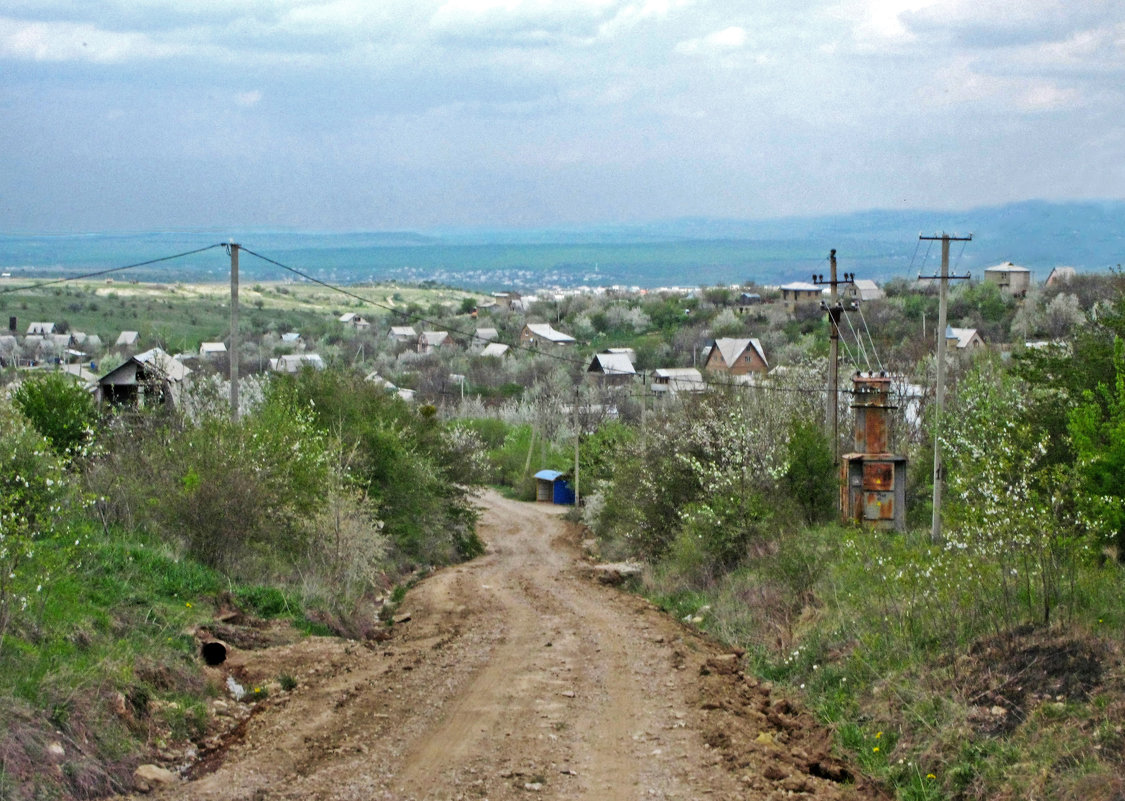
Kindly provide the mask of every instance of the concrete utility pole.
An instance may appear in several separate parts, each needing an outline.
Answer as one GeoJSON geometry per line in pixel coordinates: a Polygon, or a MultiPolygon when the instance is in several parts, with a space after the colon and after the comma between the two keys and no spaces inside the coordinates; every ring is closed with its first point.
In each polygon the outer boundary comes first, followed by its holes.
{"type": "Polygon", "coordinates": [[[828,312],[830,323],[830,346],[828,390],[827,419],[826,423],[831,440],[834,459],[834,464],[839,464],[838,411],[838,367],[839,323],[842,312],[842,307],[838,300],[838,284],[854,283],[854,273],[845,273],[843,280],[837,281],[837,270],[836,249],[831,249],[829,254],[830,268],[829,280],[825,281],[823,275],[812,275],[813,283],[818,286],[825,285],[830,286],[830,299],[827,305],[821,305],[828,312]]]}
{"type": "Polygon", "coordinates": [[[931,541],[937,543],[941,538],[941,523],[942,487],[944,479],[940,438],[943,418],[945,386],[947,307],[948,281],[953,280],[968,280],[969,274],[954,276],[949,275],[949,245],[951,241],[969,242],[972,238],[972,233],[965,237],[952,236],[944,233],[939,236],[919,236],[920,241],[941,241],[942,247],[941,274],[936,276],[919,276],[919,279],[939,279],[939,316],[936,330],[937,336],[937,371],[935,397],[933,493],[931,541]]]}
{"type": "Polygon", "coordinates": [[[230,317],[230,347],[228,355],[229,366],[231,418],[233,422],[237,422],[239,418],[239,304],[238,300],[239,278],[238,274],[239,266],[239,253],[240,245],[232,242],[227,247],[231,262],[231,294],[230,317]]]}

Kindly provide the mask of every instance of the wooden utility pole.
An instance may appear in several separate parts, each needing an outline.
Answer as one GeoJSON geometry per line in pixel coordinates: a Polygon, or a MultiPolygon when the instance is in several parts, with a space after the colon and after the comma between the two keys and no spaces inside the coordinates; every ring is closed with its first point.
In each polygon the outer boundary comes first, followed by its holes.
{"type": "Polygon", "coordinates": [[[239,253],[240,245],[232,242],[228,246],[231,263],[230,341],[230,347],[228,355],[229,367],[231,417],[232,421],[237,422],[239,418],[239,304],[238,298],[239,280],[239,253]]]}
{"type": "Polygon", "coordinates": [[[970,275],[953,276],[949,275],[949,246],[951,241],[971,242],[972,234],[965,237],[952,236],[944,233],[939,236],[919,236],[920,241],[941,241],[942,247],[941,274],[936,276],[919,276],[919,280],[926,279],[939,279],[939,317],[936,329],[937,339],[937,369],[935,398],[933,492],[931,541],[937,543],[941,538],[941,521],[942,489],[944,478],[940,435],[943,421],[945,386],[947,308],[948,281],[953,280],[967,280],[970,275]]]}
{"type": "Polygon", "coordinates": [[[830,299],[826,307],[830,322],[830,349],[828,387],[827,426],[832,445],[834,464],[839,464],[838,407],[838,368],[839,322],[842,315],[842,307],[838,300],[838,284],[854,283],[854,273],[845,273],[843,280],[837,280],[837,270],[836,249],[831,249],[829,254],[830,270],[829,280],[825,281],[823,275],[813,275],[813,283],[818,286],[825,285],[830,286],[830,299]]]}
{"type": "Polygon", "coordinates": [[[575,428],[574,441],[574,476],[575,506],[578,507],[580,503],[579,455],[580,435],[579,402],[579,392],[576,387],[576,398],[574,406],[574,424],[575,428]]]}

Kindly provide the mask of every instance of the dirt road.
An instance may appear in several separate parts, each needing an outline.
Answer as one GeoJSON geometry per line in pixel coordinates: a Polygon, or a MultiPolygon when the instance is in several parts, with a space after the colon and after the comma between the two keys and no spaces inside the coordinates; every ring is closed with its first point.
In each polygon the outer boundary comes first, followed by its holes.
{"type": "Polygon", "coordinates": [[[412,619],[396,626],[390,641],[371,645],[316,638],[261,650],[233,652],[225,668],[255,687],[286,673],[298,681],[294,690],[274,690],[203,770],[216,769],[162,791],[160,798],[229,800],[240,799],[616,799],[881,798],[828,753],[828,735],[795,707],[741,674],[735,657],[665,616],[644,601],[594,582],[581,567],[572,532],[554,507],[513,502],[490,492],[481,498],[487,554],[471,563],[442,571],[411,589],[401,608],[412,619]]]}

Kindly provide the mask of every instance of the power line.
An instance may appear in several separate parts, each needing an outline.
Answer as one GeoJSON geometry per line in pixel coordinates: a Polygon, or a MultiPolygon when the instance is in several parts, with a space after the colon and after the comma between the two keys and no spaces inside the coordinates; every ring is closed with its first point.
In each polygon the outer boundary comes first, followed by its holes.
{"type": "Polygon", "coordinates": [[[62,283],[93,278],[109,274],[142,267],[186,257],[224,246],[221,242],[193,250],[136,263],[89,273],[41,282],[36,284],[0,289],[0,294],[5,294],[42,288],[62,283]]]}
{"type": "MultiPolygon", "coordinates": [[[[243,245],[240,249],[244,252],[320,286],[360,301],[370,306],[387,311],[401,319],[437,326],[444,324],[419,314],[411,314],[363,296],[326,281],[314,277],[303,271],[256,252],[243,245]]],[[[735,388],[746,388],[780,392],[796,392],[822,394],[825,390],[818,388],[781,387],[716,379],[707,383],[735,388]]],[[[579,359],[542,349],[521,344],[510,346],[514,349],[544,356],[578,367],[587,367],[586,359],[579,359]]],[[[471,340],[475,333],[445,326],[447,332],[471,340]]],[[[628,373],[612,371],[605,375],[622,375],[628,373]]],[[[647,371],[642,371],[641,375],[644,379],[647,371]]]]}

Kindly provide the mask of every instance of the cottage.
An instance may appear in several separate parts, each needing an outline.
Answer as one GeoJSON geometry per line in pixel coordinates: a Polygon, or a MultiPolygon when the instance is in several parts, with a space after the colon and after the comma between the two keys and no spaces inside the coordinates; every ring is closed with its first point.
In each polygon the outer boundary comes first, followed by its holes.
{"type": "Polygon", "coordinates": [[[985,343],[976,328],[955,328],[947,325],[946,334],[947,344],[951,347],[964,351],[973,351],[985,347],[985,343]]]}
{"type": "Polygon", "coordinates": [[[199,351],[199,357],[206,359],[216,359],[227,354],[227,350],[224,342],[202,342],[199,351]]]}
{"type": "Polygon", "coordinates": [[[673,395],[681,392],[692,393],[702,392],[707,389],[702,375],[697,368],[658,368],[653,372],[652,389],[655,394],[673,395]]]}
{"type": "Polygon", "coordinates": [[[866,302],[883,299],[885,295],[884,291],[872,280],[868,279],[856,279],[844,286],[843,295],[846,299],[862,302],[866,302]]]}
{"type": "Polygon", "coordinates": [[[755,338],[720,338],[715,340],[703,364],[703,370],[726,373],[733,375],[744,375],[750,373],[765,373],[770,369],[759,340],[755,338]]]}
{"type": "Polygon", "coordinates": [[[734,307],[734,312],[739,315],[743,315],[747,314],[756,306],[762,305],[762,296],[758,293],[752,293],[742,292],[734,307]]]}
{"type": "Polygon", "coordinates": [[[175,406],[182,383],[192,371],[160,348],[153,349],[133,356],[123,364],[98,379],[98,392],[100,400],[117,405],[140,406],[152,404],[175,406]]]}
{"type": "Polygon", "coordinates": [[[1024,297],[1030,287],[1031,273],[1028,268],[1016,265],[1009,261],[984,269],[985,280],[996,284],[1004,292],[1015,297],[1024,297]]]}
{"type": "Polygon", "coordinates": [[[473,350],[483,349],[488,344],[497,340],[499,335],[498,330],[493,327],[478,327],[475,332],[472,341],[471,346],[473,350]]]}
{"type": "Polygon", "coordinates": [[[627,354],[621,353],[600,353],[595,355],[587,370],[587,377],[592,381],[604,387],[609,386],[623,386],[632,382],[636,374],[635,369],[627,354]]]}
{"type": "Polygon", "coordinates": [[[529,323],[524,326],[520,334],[520,343],[528,346],[555,345],[573,345],[577,342],[574,337],[556,330],[549,324],[544,323],[540,324],[529,323]]]}
{"type": "Polygon", "coordinates": [[[304,344],[302,336],[299,332],[286,332],[281,335],[281,342],[286,345],[293,346],[299,346],[304,344]]]}
{"type": "Polygon", "coordinates": [[[119,335],[115,342],[114,347],[125,348],[131,348],[137,346],[139,342],[139,333],[136,331],[122,331],[119,335]]]}
{"type": "Polygon", "coordinates": [[[393,342],[406,344],[411,343],[417,343],[418,338],[418,334],[412,326],[391,326],[388,336],[393,342]]]}
{"type": "Polygon", "coordinates": [[[1071,266],[1061,266],[1053,268],[1045,282],[1046,286],[1056,286],[1062,284],[1068,283],[1076,277],[1077,273],[1075,268],[1071,266]]]}
{"type": "Polygon", "coordinates": [[[370,327],[370,322],[358,314],[353,312],[349,312],[342,315],[338,318],[339,322],[357,329],[365,329],[370,327]]]}
{"type": "Polygon", "coordinates": [[[417,352],[422,353],[430,353],[441,347],[450,346],[456,344],[449,333],[444,331],[424,331],[418,336],[417,345],[417,352]]]}
{"type": "Polygon", "coordinates": [[[306,368],[317,370],[324,370],[326,366],[324,361],[320,355],[315,354],[286,354],[269,360],[270,370],[281,373],[295,374],[306,368]]]}
{"type": "Polygon", "coordinates": [[[55,323],[51,322],[31,322],[26,332],[27,335],[49,336],[55,334],[55,323]]]}
{"type": "Polygon", "coordinates": [[[508,355],[510,348],[507,344],[493,342],[488,344],[480,353],[481,356],[488,357],[502,358],[508,355]]]}
{"type": "Polygon", "coordinates": [[[820,299],[822,295],[822,288],[814,284],[803,282],[791,282],[781,286],[782,300],[789,303],[808,302],[816,301],[820,299]]]}
{"type": "Polygon", "coordinates": [[[491,297],[495,304],[507,308],[512,308],[512,302],[521,300],[521,296],[519,292],[512,291],[508,292],[492,292],[491,297]]]}

